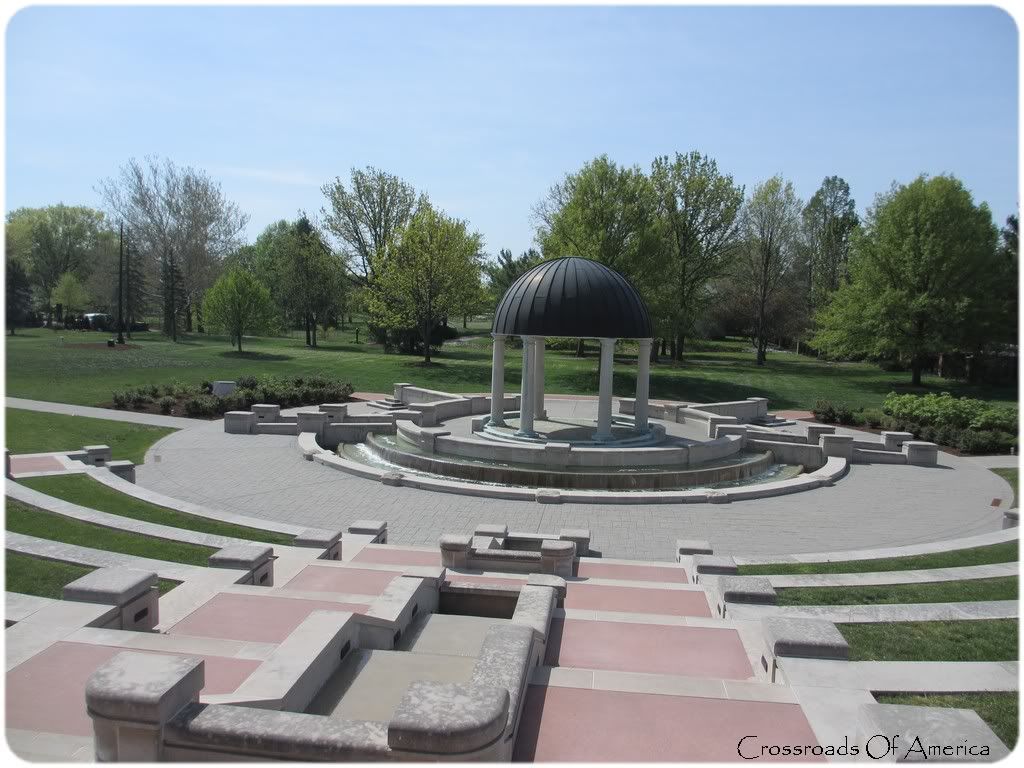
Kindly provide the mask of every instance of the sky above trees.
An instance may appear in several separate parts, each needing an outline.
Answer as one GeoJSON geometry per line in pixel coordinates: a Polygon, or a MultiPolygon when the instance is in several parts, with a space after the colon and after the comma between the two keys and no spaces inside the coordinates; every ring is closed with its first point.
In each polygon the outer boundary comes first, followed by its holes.
{"type": "Polygon", "coordinates": [[[399,175],[483,235],[487,252],[526,250],[534,238],[531,209],[562,176],[603,153],[620,164],[647,166],[654,156],[695,149],[711,156],[746,189],[778,173],[793,181],[797,195],[806,201],[829,174],[845,177],[861,212],[895,180],[906,184],[920,173],[955,173],[1000,222],[1017,208],[1017,31],[1007,14],[992,8],[248,8],[36,8],[20,11],[7,27],[7,209],[56,203],[101,206],[96,186],[128,157],[158,154],[206,170],[250,217],[247,234],[251,242],[268,223],[325,205],[320,186],[354,167],[373,165],[399,175]]]}

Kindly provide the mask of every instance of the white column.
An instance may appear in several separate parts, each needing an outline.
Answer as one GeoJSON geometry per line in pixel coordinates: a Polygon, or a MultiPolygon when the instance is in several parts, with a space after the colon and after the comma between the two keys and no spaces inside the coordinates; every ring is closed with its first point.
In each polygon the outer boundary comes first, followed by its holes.
{"type": "Polygon", "coordinates": [[[533,428],[534,413],[533,374],[534,336],[523,336],[523,354],[521,388],[520,421],[520,427],[515,435],[532,437],[536,434],[533,428]]]}
{"type": "Polygon", "coordinates": [[[538,419],[544,419],[546,415],[544,404],[544,395],[545,373],[544,363],[545,341],[545,337],[535,337],[535,344],[534,377],[534,417],[538,419]]]}
{"type": "Polygon", "coordinates": [[[492,361],[491,404],[490,418],[489,423],[493,426],[504,426],[504,413],[503,409],[504,397],[504,377],[505,339],[503,335],[493,334],[492,361]]]}
{"type": "Polygon", "coordinates": [[[652,339],[639,339],[638,344],[638,370],[637,374],[634,419],[637,431],[642,433],[648,430],[649,396],[650,357],[652,339]]]}
{"type": "Polygon", "coordinates": [[[616,338],[600,338],[601,347],[600,356],[599,384],[598,419],[597,431],[594,436],[594,440],[611,440],[613,436],[611,431],[612,415],[612,386],[614,349],[616,338]]]}

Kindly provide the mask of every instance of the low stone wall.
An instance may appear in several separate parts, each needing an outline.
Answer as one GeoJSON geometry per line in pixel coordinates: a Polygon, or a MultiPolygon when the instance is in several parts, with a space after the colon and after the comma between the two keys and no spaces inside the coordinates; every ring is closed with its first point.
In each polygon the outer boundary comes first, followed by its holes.
{"type": "Polygon", "coordinates": [[[809,471],[816,470],[825,464],[825,457],[820,446],[801,443],[756,439],[752,439],[748,436],[746,443],[748,449],[763,451],[771,451],[777,463],[802,465],[809,471]]]}
{"type": "Polygon", "coordinates": [[[692,408],[705,412],[736,418],[739,423],[746,423],[768,416],[768,399],[759,397],[754,397],[738,401],[733,401],[697,404],[692,408]]]}

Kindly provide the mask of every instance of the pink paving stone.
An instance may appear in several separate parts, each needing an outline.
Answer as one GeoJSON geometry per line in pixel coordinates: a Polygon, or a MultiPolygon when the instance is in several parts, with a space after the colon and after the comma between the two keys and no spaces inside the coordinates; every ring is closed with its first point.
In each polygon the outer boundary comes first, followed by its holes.
{"type": "Polygon", "coordinates": [[[327,610],[365,613],[369,606],[362,604],[353,604],[272,596],[220,593],[169,629],[169,633],[174,634],[257,642],[280,643],[314,610],[327,610]]]}
{"type": "Polygon", "coordinates": [[[352,562],[404,565],[440,565],[440,551],[413,550],[395,548],[384,546],[375,546],[369,545],[361,550],[352,560],[352,562]]]}
{"type": "Polygon", "coordinates": [[[367,595],[381,595],[393,579],[401,575],[400,572],[352,568],[308,565],[294,577],[283,587],[287,589],[367,595]]]}
{"type": "Polygon", "coordinates": [[[613,564],[586,562],[580,562],[577,571],[577,576],[583,578],[597,578],[678,583],[689,583],[684,569],[680,567],[613,564]]]}
{"type": "MultiPolygon", "coordinates": [[[[759,739],[744,742],[744,750],[757,749],[755,744],[802,745],[814,746],[818,743],[799,705],[648,694],[530,685],[525,698],[523,714],[514,754],[515,761],[567,762],[740,761],[736,745],[744,736],[753,735],[759,739]]],[[[824,758],[804,757],[805,762],[824,758]]]]}
{"type": "MultiPolygon", "coordinates": [[[[60,641],[8,672],[6,679],[6,727],[85,736],[92,735],[92,723],[85,710],[85,685],[92,672],[119,652],[133,649],[60,641]]],[[[215,656],[201,656],[205,661],[205,685],[203,692],[209,694],[232,693],[260,665],[261,661],[215,656]]],[[[183,656],[191,654],[170,654],[183,656]]]]}
{"type": "Polygon", "coordinates": [[[571,609],[660,614],[686,616],[710,617],[710,610],[704,593],[699,590],[678,590],[586,584],[578,582],[568,582],[564,608],[571,609]]]}
{"type": "Polygon", "coordinates": [[[33,472],[59,471],[65,469],[64,465],[57,459],[51,456],[27,457],[23,457],[11,456],[11,468],[12,474],[17,474],[33,472]]]}
{"type": "Polygon", "coordinates": [[[582,620],[552,619],[545,661],[546,665],[592,669],[742,680],[752,677],[753,672],[738,633],[734,629],[658,625],[582,620]]]}

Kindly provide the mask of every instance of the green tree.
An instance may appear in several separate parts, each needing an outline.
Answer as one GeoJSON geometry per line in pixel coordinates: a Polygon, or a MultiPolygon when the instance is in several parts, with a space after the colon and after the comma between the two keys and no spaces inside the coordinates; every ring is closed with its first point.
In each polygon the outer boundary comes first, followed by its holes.
{"type": "Polygon", "coordinates": [[[368,308],[375,323],[386,329],[418,328],[423,344],[424,363],[431,363],[431,332],[437,324],[458,312],[459,303],[468,286],[480,284],[480,266],[477,258],[482,242],[480,234],[468,232],[466,223],[449,217],[426,204],[420,206],[409,223],[392,258],[388,259],[377,275],[379,289],[368,295],[368,308]]]}
{"type": "Polygon", "coordinates": [[[242,335],[268,332],[273,328],[275,317],[275,308],[268,289],[247,272],[238,268],[224,273],[205,294],[203,308],[205,320],[213,327],[225,331],[236,345],[238,352],[242,352],[242,335]]]}
{"type": "MultiPolygon", "coordinates": [[[[651,182],[638,167],[621,167],[602,154],[553,186],[545,197],[533,210],[537,226],[537,239],[545,258],[575,255],[601,262],[628,277],[646,299],[651,298],[660,279],[662,250],[658,246],[656,203],[651,182]]],[[[578,342],[577,354],[583,356],[583,339],[578,342]]]]}
{"type": "Polygon", "coordinates": [[[542,255],[536,249],[530,248],[518,257],[513,257],[512,251],[508,249],[501,249],[498,254],[496,262],[486,262],[482,268],[487,281],[487,285],[491,298],[491,308],[493,309],[515,281],[523,274],[543,261],[542,255]]]}
{"type": "Polygon", "coordinates": [[[929,358],[945,351],[975,350],[1000,322],[1001,303],[991,301],[1005,275],[997,256],[997,231],[987,204],[976,205],[967,189],[954,176],[942,175],[929,178],[923,175],[908,184],[895,186],[887,193],[879,196],[868,213],[862,230],[854,240],[849,277],[817,319],[819,329],[811,343],[837,357],[901,358],[910,362],[913,385],[920,385],[922,372],[929,358]]]}
{"type": "Polygon", "coordinates": [[[15,335],[15,328],[26,323],[31,307],[31,287],[27,273],[20,259],[14,258],[8,258],[6,264],[6,323],[11,335],[15,335]]]}
{"type": "Polygon", "coordinates": [[[58,281],[52,293],[52,301],[63,308],[64,315],[78,309],[84,309],[89,299],[88,293],[79,279],[72,272],[66,272],[58,281]]]}
{"type": "Polygon", "coordinates": [[[738,245],[739,216],[743,203],[744,189],[734,183],[732,176],[720,172],[714,159],[694,151],[684,155],[677,152],[673,160],[666,156],[654,160],[651,177],[658,205],[663,247],[668,262],[660,277],[663,294],[660,305],[672,339],[673,358],[681,359],[686,337],[691,334],[711,295],[709,288],[715,280],[725,274],[738,245]]]}
{"type": "Polygon", "coordinates": [[[846,273],[852,234],[860,223],[847,181],[837,176],[830,176],[825,178],[821,186],[808,202],[802,213],[802,231],[807,283],[808,306],[812,312],[825,305],[831,295],[839,286],[846,273]]]}
{"type": "Polygon", "coordinates": [[[741,222],[742,243],[734,274],[745,304],[749,307],[753,336],[756,347],[756,365],[765,365],[769,340],[779,329],[780,322],[792,309],[790,303],[781,301],[787,287],[793,284],[794,268],[798,261],[800,216],[802,205],[791,184],[776,176],[756,186],[743,210],[741,222]]]}

